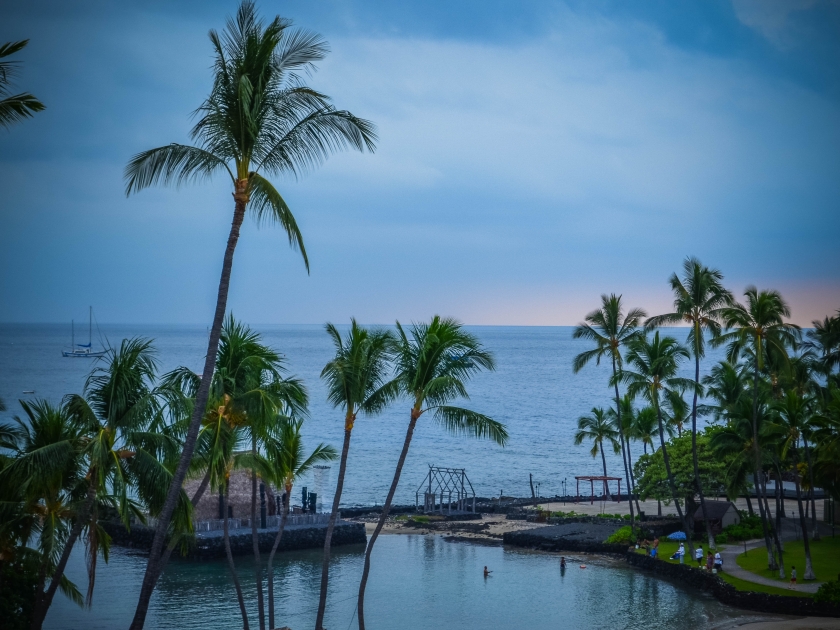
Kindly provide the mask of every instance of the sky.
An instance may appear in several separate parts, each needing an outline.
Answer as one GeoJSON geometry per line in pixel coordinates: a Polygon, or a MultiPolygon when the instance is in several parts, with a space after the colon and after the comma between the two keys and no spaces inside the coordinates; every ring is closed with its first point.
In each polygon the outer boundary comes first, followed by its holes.
{"type": "MultiPolygon", "coordinates": [[[[672,298],[666,280],[689,254],[724,272],[727,286],[740,296],[747,285],[780,290],[791,304],[794,322],[804,325],[840,309],[840,3],[836,0],[704,0],[696,2],[585,0],[563,2],[290,0],[257,3],[263,16],[281,15],[327,38],[332,53],[306,81],[343,108],[376,123],[380,140],[375,154],[339,153],[311,174],[274,180],[301,226],[311,263],[310,275],[280,229],[246,221],[234,261],[229,309],[248,323],[293,323],[418,321],[440,312],[470,324],[572,325],[598,305],[601,293],[621,293],[627,304],[655,313],[669,311],[672,298]]],[[[29,38],[17,86],[40,97],[48,109],[0,134],[0,322],[61,322],[84,318],[89,304],[102,322],[209,324],[233,208],[229,180],[124,195],[123,168],[133,153],[172,142],[187,142],[192,113],[206,96],[211,82],[209,28],[222,29],[236,2],[61,2],[0,0],[0,42],[29,38]]]]}

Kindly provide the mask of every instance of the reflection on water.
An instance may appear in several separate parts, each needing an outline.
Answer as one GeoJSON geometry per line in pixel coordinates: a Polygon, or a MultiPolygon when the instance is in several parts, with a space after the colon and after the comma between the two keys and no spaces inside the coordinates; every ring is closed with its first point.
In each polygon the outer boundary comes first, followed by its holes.
{"type": "MultiPolygon", "coordinates": [[[[374,553],[366,605],[367,624],[373,629],[427,630],[431,628],[470,630],[517,627],[530,630],[566,628],[703,628],[743,614],[707,596],[691,592],[618,564],[588,558],[585,571],[573,560],[562,574],[558,556],[525,551],[447,542],[436,536],[381,536],[374,553]],[[488,579],[482,575],[485,564],[494,572],[488,579]]],[[[224,562],[181,562],[173,562],[162,578],[151,604],[147,628],[208,629],[242,627],[231,579],[224,562]]],[[[145,557],[114,547],[109,566],[101,563],[92,610],[81,610],[58,595],[44,627],[51,629],[101,629],[126,628],[131,621],[145,565],[145,557]]],[[[276,587],[277,625],[298,629],[313,626],[320,581],[320,551],[281,553],[276,563],[276,587]]],[[[335,549],[326,627],[332,630],[357,627],[354,618],[357,588],[363,562],[363,546],[335,549]]],[[[237,561],[249,611],[256,613],[253,562],[243,558],[237,561]]],[[[84,581],[84,564],[80,553],[71,560],[70,577],[80,585],[84,581]]]]}

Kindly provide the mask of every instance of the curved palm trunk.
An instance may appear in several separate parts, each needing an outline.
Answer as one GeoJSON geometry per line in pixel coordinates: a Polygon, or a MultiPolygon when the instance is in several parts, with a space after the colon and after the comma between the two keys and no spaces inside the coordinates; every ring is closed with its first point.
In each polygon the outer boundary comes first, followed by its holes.
{"type": "MultiPolygon", "coordinates": [[[[179,540],[177,536],[173,536],[166,548],[159,563],[159,573],[155,577],[154,586],[163,572],[169,561],[172,553],[177,545],[179,540]]],[[[199,487],[191,500],[191,504],[195,507],[202,497],[209,485],[210,479],[210,470],[209,467],[199,487]]]]}
{"type": "Polygon", "coordinates": [[[271,630],[275,628],[274,596],[273,565],[273,561],[286,525],[291,495],[291,488],[288,488],[286,493],[287,499],[282,508],[282,514],[280,523],[277,534],[268,558],[267,567],[268,595],[268,606],[269,626],[271,630]]]}
{"type": "MultiPolygon", "coordinates": [[[[628,502],[631,519],[631,532],[635,531],[635,515],[632,500],[632,486],[630,482],[630,475],[625,454],[624,442],[622,437],[621,441],[622,455],[625,471],[625,475],[628,491],[628,502]]],[[[614,381],[614,388],[616,407],[616,414],[620,436],[623,436],[623,427],[621,417],[621,409],[620,398],[617,381],[614,381]]],[[[613,379],[615,380],[617,376],[617,368],[614,355],[612,359],[613,379]]]]}
{"type": "Polygon", "coordinates": [[[360,583],[358,598],[358,624],[359,630],[365,630],[364,611],[364,597],[370,569],[370,560],[373,547],[386,521],[395,492],[398,485],[402,469],[408,452],[415,427],[420,414],[418,410],[412,408],[411,417],[404,443],[390,488],[379,520],[366,548],[363,573],[360,583]]]}
{"type": "MultiPolygon", "coordinates": [[[[251,518],[252,546],[255,562],[255,575],[257,591],[258,605],[258,617],[260,630],[265,630],[265,616],[263,592],[263,583],[262,568],[259,547],[259,537],[256,518],[257,514],[256,502],[257,496],[257,476],[256,469],[252,468],[251,473],[251,518]]],[[[256,437],[252,435],[252,455],[256,457],[256,437]]]]}
{"type": "Polygon", "coordinates": [[[323,623],[327,599],[331,542],[332,535],[337,518],[340,500],[342,492],[351,437],[352,428],[345,427],[345,432],[335,496],[333,501],[332,510],[328,524],[325,538],[319,601],[319,605],[316,620],[316,630],[323,630],[323,623]]]}
{"type": "Polygon", "coordinates": [[[244,630],[249,630],[249,625],[248,618],[241,587],[236,570],[230,544],[229,531],[228,506],[228,488],[225,487],[223,497],[223,527],[224,545],[230,571],[233,579],[239,605],[243,621],[243,626],[244,630]]]}
{"type": "Polygon", "coordinates": [[[166,499],[159,515],[156,529],[134,617],[130,629],[141,630],[144,624],[155,583],[161,571],[160,566],[164,545],[172,516],[192,458],[202,418],[205,412],[217,353],[221,329],[225,315],[233,258],[245,213],[247,200],[245,194],[248,180],[240,180],[236,182],[235,209],[225,252],[217,296],[217,300],[201,381],[196,397],[193,413],[181,456],[170,486],[166,499]]]}
{"type": "Polygon", "coordinates": [[[763,532],[768,556],[768,568],[774,570],[777,568],[773,553],[772,545],[768,529],[767,519],[769,519],[769,515],[762,506],[761,485],[758,485],[761,471],[761,461],[758,438],[758,431],[757,427],[758,419],[758,384],[759,380],[758,361],[758,353],[756,355],[754,374],[753,395],[753,416],[752,420],[753,438],[754,462],[754,474],[755,488],[759,505],[763,532]]]}
{"type": "MultiPolygon", "coordinates": [[[[800,523],[803,535],[803,543],[805,555],[805,560],[806,564],[803,579],[808,580],[815,580],[816,578],[814,574],[812,564],[808,531],[807,519],[804,512],[801,494],[800,476],[797,474],[795,478],[795,482],[800,523]]],[[[799,458],[796,456],[796,468],[798,468],[799,458]]]]}
{"type": "MultiPolygon", "coordinates": [[[[603,445],[603,440],[598,440],[602,457],[603,473],[604,477],[607,477],[607,469],[604,450],[603,445]]],[[[607,481],[605,479],[604,484],[605,495],[611,500],[612,500],[607,481]]],[[[625,461],[625,467],[626,465],[626,459],[625,461]]]]}
{"type": "MultiPolygon", "coordinates": [[[[699,495],[701,511],[703,518],[707,535],[709,549],[715,549],[715,541],[707,515],[705,499],[701,484],[699,470],[697,447],[697,421],[698,389],[700,385],[700,365],[699,354],[695,347],[695,387],[693,396],[692,413],[692,456],[696,491],[699,495]]],[[[700,332],[695,329],[695,336],[700,332]]]]}
{"type": "Polygon", "coordinates": [[[810,490],[809,490],[811,505],[812,529],[812,534],[813,540],[818,541],[820,540],[820,536],[816,514],[816,510],[813,474],[813,468],[811,454],[807,439],[803,436],[803,445],[805,452],[808,469],[810,490]]]}
{"type": "MultiPolygon", "coordinates": [[[[630,438],[628,437],[626,441],[627,455],[628,467],[630,478],[632,485],[630,492],[632,495],[635,491],[635,479],[633,471],[632,458],[630,447],[630,438]]],[[[640,520],[641,518],[641,511],[640,506],[638,500],[638,496],[634,496],[637,512],[639,515],[640,520]]]]}
{"type": "Polygon", "coordinates": [[[668,454],[664,438],[664,429],[661,411],[657,400],[654,401],[657,413],[660,440],[666,472],[672,496],[678,515],[679,519],[683,526],[683,530],[686,536],[686,542],[689,548],[689,557],[694,557],[694,550],[691,532],[689,529],[687,521],[680,506],[675,484],[673,478],[668,454]]]}
{"type": "Polygon", "coordinates": [[[46,591],[36,593],[31,624],[32,630],[40,630],[59,585],[73,548],[88,518],[96,497],[96,487],[93,479],[97,476],[91,471],[91,479],[83,506],[65,544],[60,559],[50,580],[50,584],[46,591]]]}

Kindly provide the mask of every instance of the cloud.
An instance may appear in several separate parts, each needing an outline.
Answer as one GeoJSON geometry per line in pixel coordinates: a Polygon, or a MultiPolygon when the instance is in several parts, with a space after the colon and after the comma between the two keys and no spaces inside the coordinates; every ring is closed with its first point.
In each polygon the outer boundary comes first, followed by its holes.
{"type": "Polygon", "coordinates": [[[733,5],[737,18],[745,25],[756,30],[775,45],[781,48],[790,48],[794,43],[794,35],[791,26],[791,17],[796,13],[806,11],[817,5],[821,0],[733,0],[733,5]]]}

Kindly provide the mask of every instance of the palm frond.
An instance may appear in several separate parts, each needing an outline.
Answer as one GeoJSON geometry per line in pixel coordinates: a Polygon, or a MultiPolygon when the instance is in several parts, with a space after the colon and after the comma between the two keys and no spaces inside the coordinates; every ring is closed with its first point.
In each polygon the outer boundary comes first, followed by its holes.
{"type": "Polygon", "coordinates": [[[219,170],[226,170],[234,182],[236,179],[223,159],[206,150],[196,147],[173,143],[172,144],[141,152],[133,156],[125,168],[124,175],[126,182],[126,196],[143,189],[158,184],[179,186],[183,184],[208,178],[219,170]]]}
{"type": "Polygon", "coordinates": [[[287,235],[289,242],[293,249],[299,249],[303,258],[308,273],[309,271],[309,263],[301,233],[293,215],[283,198],[270,182],[257,173],[252,173],[249,177],[250,196],[252,209],[258,221],[273,222],[279,223],[287,235]]]}
{"type": "Polygon", "coordinates": [[[509,437],[505,425],[483,414],[462,408],[450,406],[442,406],[434,409],[434,419],[452,433],[458,435],[467,435],[479,438],[487,438],[504,447],[509,437]]]}

